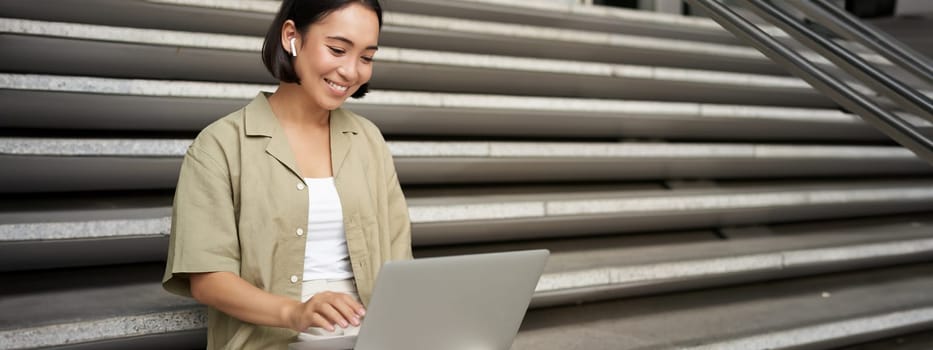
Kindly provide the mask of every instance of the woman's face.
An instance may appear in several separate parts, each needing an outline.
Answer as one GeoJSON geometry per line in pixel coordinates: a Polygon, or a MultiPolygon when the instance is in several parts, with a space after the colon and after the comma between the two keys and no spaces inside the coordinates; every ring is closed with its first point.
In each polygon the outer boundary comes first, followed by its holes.
{"type": "MultiPolygon", "coordinates": [[[[297,36],[295,46],[298,53],[293,62],[294,69],[301,82],[301,87],[315,104],[326,110],[334,110],[372,78],[373,57],[377,49],[379,30],[378,19],[374,11],[360,4],[353,3],[329,14],[310,26],[304,35],[297,36]]],[[[290,51],[289,37],[283,36],[284,46],[290,51]]]]}

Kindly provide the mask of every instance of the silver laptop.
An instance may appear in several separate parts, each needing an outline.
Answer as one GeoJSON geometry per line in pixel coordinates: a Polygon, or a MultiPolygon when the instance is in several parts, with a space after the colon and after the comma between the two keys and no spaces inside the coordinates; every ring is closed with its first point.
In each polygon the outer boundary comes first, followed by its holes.
{"type": "Polygon", "coordinates": [[[380,272],[372,298],[358,336],[344,336],[306,341],[309,337],[299,335],[301,342],[290,344],[290,350],[334,350],[339,349],[380,350],[506,350],[510,348],[526,311],[549,254],[548,250],[523,251],[430,258],[385,263],[380,272]]]}

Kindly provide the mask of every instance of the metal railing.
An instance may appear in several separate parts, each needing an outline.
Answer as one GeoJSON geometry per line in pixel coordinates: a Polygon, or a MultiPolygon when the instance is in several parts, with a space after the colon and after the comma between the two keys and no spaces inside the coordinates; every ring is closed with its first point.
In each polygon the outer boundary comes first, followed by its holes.
{"type": "Polygon", "coordinates": [[[911,72],[927,83],[933,83],[933,69],[930,62],[925,57],[906,46],[901,44],[895,39],[862,23],[859,19],[844,10],[825,1],[786,0],[812,20],[833,31],[837,34],[849,40],[857,42],[885,57],[890,61],[911,72]]]}
{"type": "MultiPolygon", "coordinates": [[[[686,0],[692,5],[707,11],[711,18],[738,37],[746,40],[768,57],[805,81],[838,104],[858,115],[871,125],[923,159],[933,165],[933,140],[917,128],[857,89],[815,65],[793,49],[777,40],[717,0],[686,0]]],[[[899,107],[924,119],[933,121],[933,101],[922,93],[873,66],[856,54],[811,29],[786,11],[767,0],[745,0],[744,4],[758,15],[785,31],[793,37],[829,60],[870,88],[887,97],[899,107]]],[[[831,29],[852,31],[843,35],[861,38],[857,41],[890,40],[886,44],[866,45],[886,57],[901,57],[891,61],[902,65],[925,81],[930,80],[930,67],[920,56],[902,49],[890,49],[899,46],[890,39],[863,25],[855,26],[849,22],[859,22],[853,18],[841,19],[827,10],[811,19],[831,29]]],[[[823,0],[791,0],[783,4],[798,5],[803,13],[814,12],[814,8],[833,7],[823,0]]]]}

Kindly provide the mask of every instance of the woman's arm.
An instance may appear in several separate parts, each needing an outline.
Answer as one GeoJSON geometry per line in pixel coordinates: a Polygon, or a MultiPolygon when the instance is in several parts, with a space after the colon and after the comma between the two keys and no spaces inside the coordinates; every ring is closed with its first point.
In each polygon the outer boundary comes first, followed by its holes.
{"type": "Polygon", "coordinates": [[[346,329],[349,325],[359,326],[361,317],[366,313],[363,306],[346,293],[322,292],[316,294],[305,303],[261,290],[231,272],[208,272],[189,275],[192,296],[201,303],[211,306],[237,319],[258,325],[288,328],[301,332],[310,327],[318,327],[333,331],[336,324],[346,329]]]}
{"type": "MultiPolygon", "coordinates": [[[[393,167],[393,173],[387,184],[388,188],[388,203],[390,240],[392,260],[409,260],[413,259],[411,243],[411,227],[408,206],[393,167]]],[[[391,162],[391,156],[388,161],[391,162]]]]}
{"type": "Polygon", "coordinates": [[[384,139],[381,148],[383,167],[386,174],[385,183],[387,194],[388,227],[390,240],[391,260],[409,260],[413,259],[411,240],[411,224],[407,202],[402,191],[395,166],[393,157],[384,139]]]}

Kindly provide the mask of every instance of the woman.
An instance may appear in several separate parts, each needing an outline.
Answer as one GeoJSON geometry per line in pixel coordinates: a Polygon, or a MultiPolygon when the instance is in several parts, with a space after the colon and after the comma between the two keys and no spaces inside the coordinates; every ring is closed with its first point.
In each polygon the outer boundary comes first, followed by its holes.
{"type": "Polygon", "coordinates": [[[283,348],[301,332],[325,335],[352,332],[361,322],[381,265],[388,260],[411,259],[410,222],[390,153],[378,129],[367,120],[339,107],[349,97],[360,98],[366,93],[382,21],[378,0],[284,0],[265,40],[262,57],[265,66],[281,82],[275,94],[261,93],[249,105],[205,127],[190,147],[183,162],[174,202],[171,240],[163,286],[171,292],[192,297],[208,306],[208,349],[250,349],[283,348]]]}

